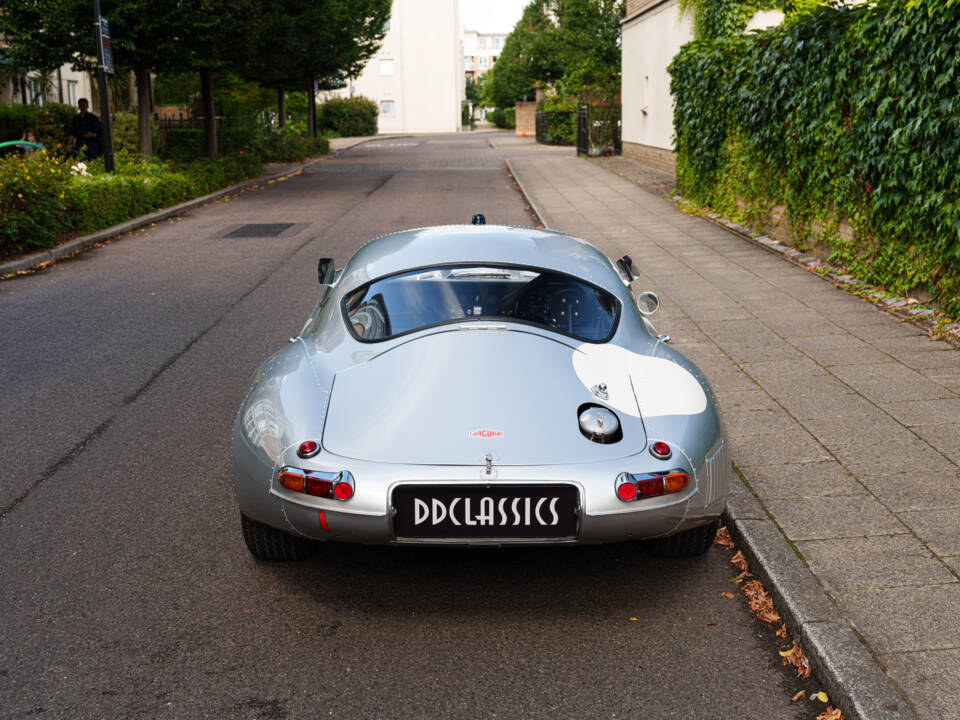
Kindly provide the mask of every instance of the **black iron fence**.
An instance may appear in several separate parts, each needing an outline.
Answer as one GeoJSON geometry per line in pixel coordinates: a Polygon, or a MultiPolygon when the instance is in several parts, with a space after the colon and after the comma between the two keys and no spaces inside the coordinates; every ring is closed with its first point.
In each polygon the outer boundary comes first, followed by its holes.
{"type": "Polygon", "coordinates": [[[596,106],[588,105],[579,105],[577,111],[576,143],[578,155],[597,156],[617,155],[621,154],[621,105],[596,106]]]}
{"type": "MultiPolygon", "coordinates": [[[[162,133],[168,130],[195,129],[200,130],[204,129],[205,118],[180,115],[174,116],[159,116],[155,118],[158,130],[162,133]]],[[[218,130],[229,128],[243,128],[254,127],[257,122],[257,118],[244,116],[220,116],[216,117],[218,130]]]]}
{"type": "Polygon", "coordinates": [[[538,111],[535,116],[536,138],[538,143],[557,145],[574,145],[576,141],[577,115],[575,111],[538,111]]]}

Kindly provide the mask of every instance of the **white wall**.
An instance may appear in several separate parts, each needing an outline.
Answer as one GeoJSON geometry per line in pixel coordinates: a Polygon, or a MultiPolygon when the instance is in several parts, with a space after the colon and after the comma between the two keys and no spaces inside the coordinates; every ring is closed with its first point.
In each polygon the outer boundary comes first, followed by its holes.
{"type": "Polygon", "coordinates": [[[622,35],[622,141],[664,149],[672,149],[673,123],[673,99],[670,93],[670,76],[666,69],[682,45],[693,39],[692,22],[688,15],[681,16],[676,0],[669,0],[624,23],[622,35]]]}
{"type": "MultiPolygon", "coordinates": [[[[393,101],[393,113],[379,115],[379,133],[456,132],[460,127],[460,103],[464,96],[463,53],[460,32],[458,3],[447,0],[394,0],[389,30],[378,53],[367,65],[359,77],[351,83],[354,94],[370,98],[382,106],[383,101],[393,101]],[[388,65],[392,65],[392,74],[382,74],[388,65]]],[[[348,95],[349,89],[337,94],[348,95]]]]}

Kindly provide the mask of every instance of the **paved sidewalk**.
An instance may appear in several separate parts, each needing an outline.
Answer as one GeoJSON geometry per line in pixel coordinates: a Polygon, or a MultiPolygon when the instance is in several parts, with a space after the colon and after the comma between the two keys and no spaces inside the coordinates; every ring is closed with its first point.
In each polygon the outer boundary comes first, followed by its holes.
{"type": "Polygon", "coordinates": [[[530,141],[500,136],[494,141],[547,226],[587,238],[613,257],[629,254],[643,277],[635,284],[658,292],[663,302],[654,324],[707,373],[725,413],[737,472],[809,568],[808,584],[823,591],[862,640],[863,645],[923,719],[960,719],[960,352],[801,269],[697,217],[685,214],[661,197],[564,149],[537,146],[530,141]]]}

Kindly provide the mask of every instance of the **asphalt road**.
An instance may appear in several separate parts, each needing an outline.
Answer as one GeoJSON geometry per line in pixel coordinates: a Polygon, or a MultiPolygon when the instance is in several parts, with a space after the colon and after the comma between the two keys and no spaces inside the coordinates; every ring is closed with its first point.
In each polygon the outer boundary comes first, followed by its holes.
{"type": "Polygon", "coordinates": [[[531,224],[531,216],[484,135],[379,139],[313,166],[299,176],[201,209],[38,274],[0,283],[0,650],[0,717],[344,718],[497,717],[813,718],[812,704],[789,702],[799,685],[783,671],[773,642],[746,612],[742,597],[724,598],[734,571],[720,547],[697,559],[658,560],[634,545],[554,550],[404,550],[330,545],[310,561],[289,565],[256,563],[243,546],[228,466],[230,426],[249,377],[259,363],[296,333],[318,297],[316,259],[330,254],[341,265],[361,243],[382,233],[419,226],[464,222],[479,210],[492,222],[531,224]],[[224,237],[246,223],[292,223],[280,237],[224,237]]]}

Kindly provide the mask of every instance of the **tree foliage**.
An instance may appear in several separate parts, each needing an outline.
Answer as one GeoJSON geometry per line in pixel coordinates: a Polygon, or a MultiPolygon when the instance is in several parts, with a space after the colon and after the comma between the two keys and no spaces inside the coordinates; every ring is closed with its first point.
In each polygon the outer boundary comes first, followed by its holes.
{"type": "Polygon", "coordinates": [[[832,250],[832,258],[863,279],[900,293],[918,287],[928,290],[954,315],[960,314],[960,122],[960,4],[952,0],[878,0],[872,4],[818,8],[788,18],[782,27],[717,41],[696,41],[685,46],[671,64],[678,184],[685,196],[761,228],[774,205],[784,205],[790,230],[799,244],[818,243],[832,250]],[[841,220],[850,222],[854,236],[838,231],[841,220]]]}
{"type": "Polygon", "coordinates": [[[522,17],[505,41],[504,47],[492,70],[486,93],[487,103],[500,107],[510,106],[525,96],[532,100],[537,88],[554,88],[561,96],[587,100],[610,100],[620,92],[620,24],[624,11],[624,0],[533,0],[524,10],[522,17]]]}

